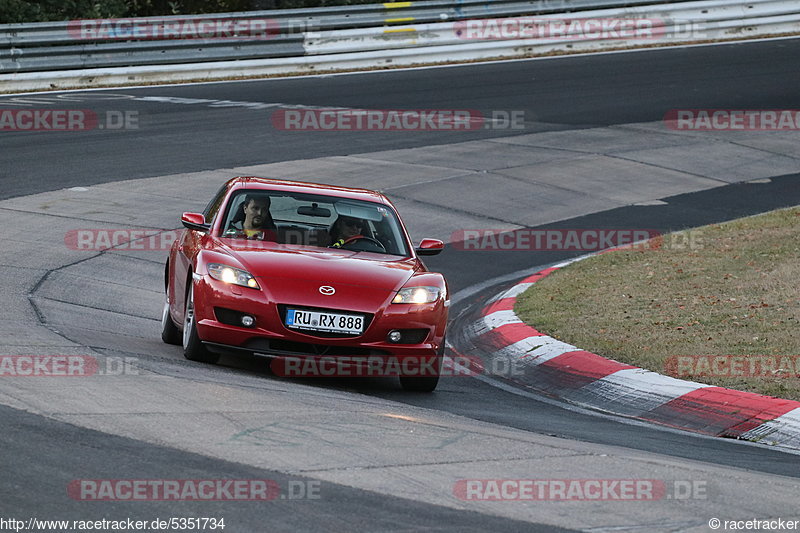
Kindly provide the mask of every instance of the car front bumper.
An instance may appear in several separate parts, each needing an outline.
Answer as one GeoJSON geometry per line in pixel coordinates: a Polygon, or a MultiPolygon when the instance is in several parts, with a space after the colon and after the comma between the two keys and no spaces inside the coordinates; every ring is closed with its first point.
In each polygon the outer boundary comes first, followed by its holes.
{"type": "Polygon", "coordinates": [[[230,285],[204,276],[195,280],[195,310],[199,338],[212,349],[238,351],[267,355],[284,356],[333,355],[339,357],[370,355],[389,355],[401,358],[418,358],[442,353],[447,320],[447,306],[440,300],[431,304],[389,304],[392,294],[387,294],[386,304],[379,309],[337,308],[329,310],[345,313],[371,315],[372,319],[363,333],[357,336],[334,337],[290,328],[283,324],[281,306],[304,307],[304,303],[269,301],[264,291],[230,285]],[[424,330],[421,340],[412,344],[390,342],[387,337],[391,330],[424,330]],[[220,321],[218,308],[253,317],[255,321],[251,327],[220,321]]]}

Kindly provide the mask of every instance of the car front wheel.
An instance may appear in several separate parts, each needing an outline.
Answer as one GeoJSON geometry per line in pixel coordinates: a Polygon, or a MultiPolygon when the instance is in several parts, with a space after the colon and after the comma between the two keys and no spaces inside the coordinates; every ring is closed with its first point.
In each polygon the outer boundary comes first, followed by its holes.
{"type": "Polygon", "coordinates": [[[431,392],[435,390],[438,384],[445,347],[445,343],[443,338],[441,346],[437,353],[435,367],[435,375],[431,376],[400,376],[400,384],[404,390],[412,392],[431,392]]]}
{"type": "Polygon", "coordinates": [[[184,350],[184,356],[188,359],[194,361],[214,364],[218,362],[220,356],[207,350],[198,336],[196,322],[194,296],[193,284],[191,284],[186,300],[186,305],[182,343],[184,350]]]}
{"type": "Polygon", "coordinates": [[[174,323],[170,315],[170,309],[168,300],[166,298],[162,312],[162,330],[161,335],[163,342],[168,344],[179,345],[181,344],[181,333],[177,326],[174,323]]]}

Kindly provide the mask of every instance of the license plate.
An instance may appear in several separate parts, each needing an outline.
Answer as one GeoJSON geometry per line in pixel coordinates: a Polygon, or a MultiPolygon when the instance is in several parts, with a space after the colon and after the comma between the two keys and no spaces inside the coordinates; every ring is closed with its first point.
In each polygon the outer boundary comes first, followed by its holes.
{"type": "Polygon", "coordinates": [[[361,334],[364,329],[364,317],[360,315],[355,315],[313,311],[288,309],[286,316],[286,326],[290,328],[325,332],[355,334],[361,334]]]}

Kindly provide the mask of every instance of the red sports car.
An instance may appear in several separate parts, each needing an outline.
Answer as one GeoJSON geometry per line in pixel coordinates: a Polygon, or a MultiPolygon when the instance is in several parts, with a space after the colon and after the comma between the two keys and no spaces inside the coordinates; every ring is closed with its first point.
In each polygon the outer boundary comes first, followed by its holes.
{"type": "MultiPolygon", "coordinates": [[[[182,344],[186,359],[216,364],[221,353],[235,351],[266,356],[275,360],[306,363],[324,360],[362,368],[360,375],[382,375],[362,372],[364,363],[372,370],[394,368],[406,390],[431,391],[436,388],[444,346],[449,305],[448,285],[441,274],[428,271],[418,256],[435,255],[445,247],[442,241],[424,238],[415,249],[392,203],[382,194],[369,190],[243,176],[226,182],[202,213],[184,213],[181,220],[186,229],[171,248],[165,270],[166,301],[162,317],[162,338],[166,343],[182,344]]],[[[322,369],[316,364],[304,368],[322,369]]],[[[326,375],[347,375],[342,371],[326,375]]]]}

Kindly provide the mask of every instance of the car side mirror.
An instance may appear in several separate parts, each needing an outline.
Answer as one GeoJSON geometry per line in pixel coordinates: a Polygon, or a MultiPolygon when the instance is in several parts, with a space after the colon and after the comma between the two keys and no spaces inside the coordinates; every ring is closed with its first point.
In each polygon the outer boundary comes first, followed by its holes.
{"type": "Polygon", "coordinates": [[[189,229],[202,232],[208,232],[210,229],[210,224],[205,223],[205,216],[201,213],[196,213],[186,212],[182,214],[181,219],[183,226],[189,229]]]}
{"type": "Polygon", "coordinates": [[[425,238],[421,240],[419,246],[415,248],[416,254],[422,256],[431,256],[439,254],[444,248],[444,244],[442,240],[425,238]]]}

